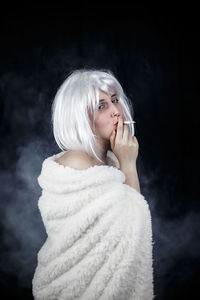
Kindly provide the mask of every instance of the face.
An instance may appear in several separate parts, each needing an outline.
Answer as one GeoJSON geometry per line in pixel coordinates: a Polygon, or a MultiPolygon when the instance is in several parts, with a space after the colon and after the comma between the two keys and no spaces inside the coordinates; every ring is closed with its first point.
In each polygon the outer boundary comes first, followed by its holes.
{"type": "Polygon", "coordinates": [[[112,131],[117,127],[114,125],[118,120],[118,115],[123,116],[122,107],[120,102],[119,101],[115,92],[111,91],[109,95],[103,91],[99,90],[99,97],[100,102],[97,108],[97,112],[96,117],[94,124],[95,124],[95,130],[93,127],[93,132],[98,136],[104,140],[108,141],[109,140],[112,133],[112,131]]]}

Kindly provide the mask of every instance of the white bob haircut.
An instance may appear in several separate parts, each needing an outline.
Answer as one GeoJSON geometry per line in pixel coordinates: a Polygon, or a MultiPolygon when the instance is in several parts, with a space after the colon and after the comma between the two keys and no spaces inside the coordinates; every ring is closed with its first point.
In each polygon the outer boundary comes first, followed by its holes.
{"type": "MultiPolygon", "coordinates": [[[[71,72],[71,73],[60,86],[55,96],[52,106],[52,113],[53,133],[57,144],[62,151],[76,150],[84,152],[103,163],[103,162],[96,154],[97,145],[96,136],[93,132],[91,126],[91,120],[88,112],[91,112],[93,117],[93,125],[98,110],[99,100],[99,89],[109,94],[111,90],[115,92],[122,108],[123,114],[126,120],[133,121],[132,117],[133,111],[132,104],[123,91],[122,87],[118,81],[110,70],[104,70],[79,69],[71,72]]],[[[129,127],[132,137],[134,134],[134,125],[130,123],[129,127]]]]}

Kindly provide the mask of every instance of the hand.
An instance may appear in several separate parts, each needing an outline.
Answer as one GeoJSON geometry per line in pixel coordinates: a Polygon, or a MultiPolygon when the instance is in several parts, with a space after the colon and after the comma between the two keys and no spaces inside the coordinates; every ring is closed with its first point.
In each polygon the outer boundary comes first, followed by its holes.
{"type": "Polygon", "coordinates": [[[127,166],[127,167],[132,165],[132,163],[135,163],[137,158],[138,154],[139,145],[136,137],[131,135],[128,125],[124,124],[123,123],[124,120],[121,116],[118,121],[118,124],[117,129],[113,131],[112,135],[110,137],[110,142],[111,148],[116,157],[118,158],[120,165],[127,166]]]}

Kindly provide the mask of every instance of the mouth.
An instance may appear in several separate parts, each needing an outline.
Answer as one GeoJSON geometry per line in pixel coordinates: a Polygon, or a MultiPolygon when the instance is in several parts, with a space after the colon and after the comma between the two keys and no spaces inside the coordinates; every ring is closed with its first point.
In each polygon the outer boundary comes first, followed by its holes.
{"type": "Polygon", "coordinates": [[[118,122],[117,122],[113,125],[117,127],[118,126],[118,122]]]}

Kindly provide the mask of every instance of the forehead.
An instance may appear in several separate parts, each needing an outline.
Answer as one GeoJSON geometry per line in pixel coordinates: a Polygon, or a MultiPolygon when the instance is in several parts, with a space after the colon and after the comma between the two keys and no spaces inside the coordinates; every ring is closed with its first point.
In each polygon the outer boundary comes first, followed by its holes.
{"type": "Polygon", "coordinates": [[[109,98],[116,95],[116,92],[114,90],[110,89],[109,91],[109,95],[105,92],[101,90],[99,90],[99,100],[104,99],[111,99],[109,98]]]}

